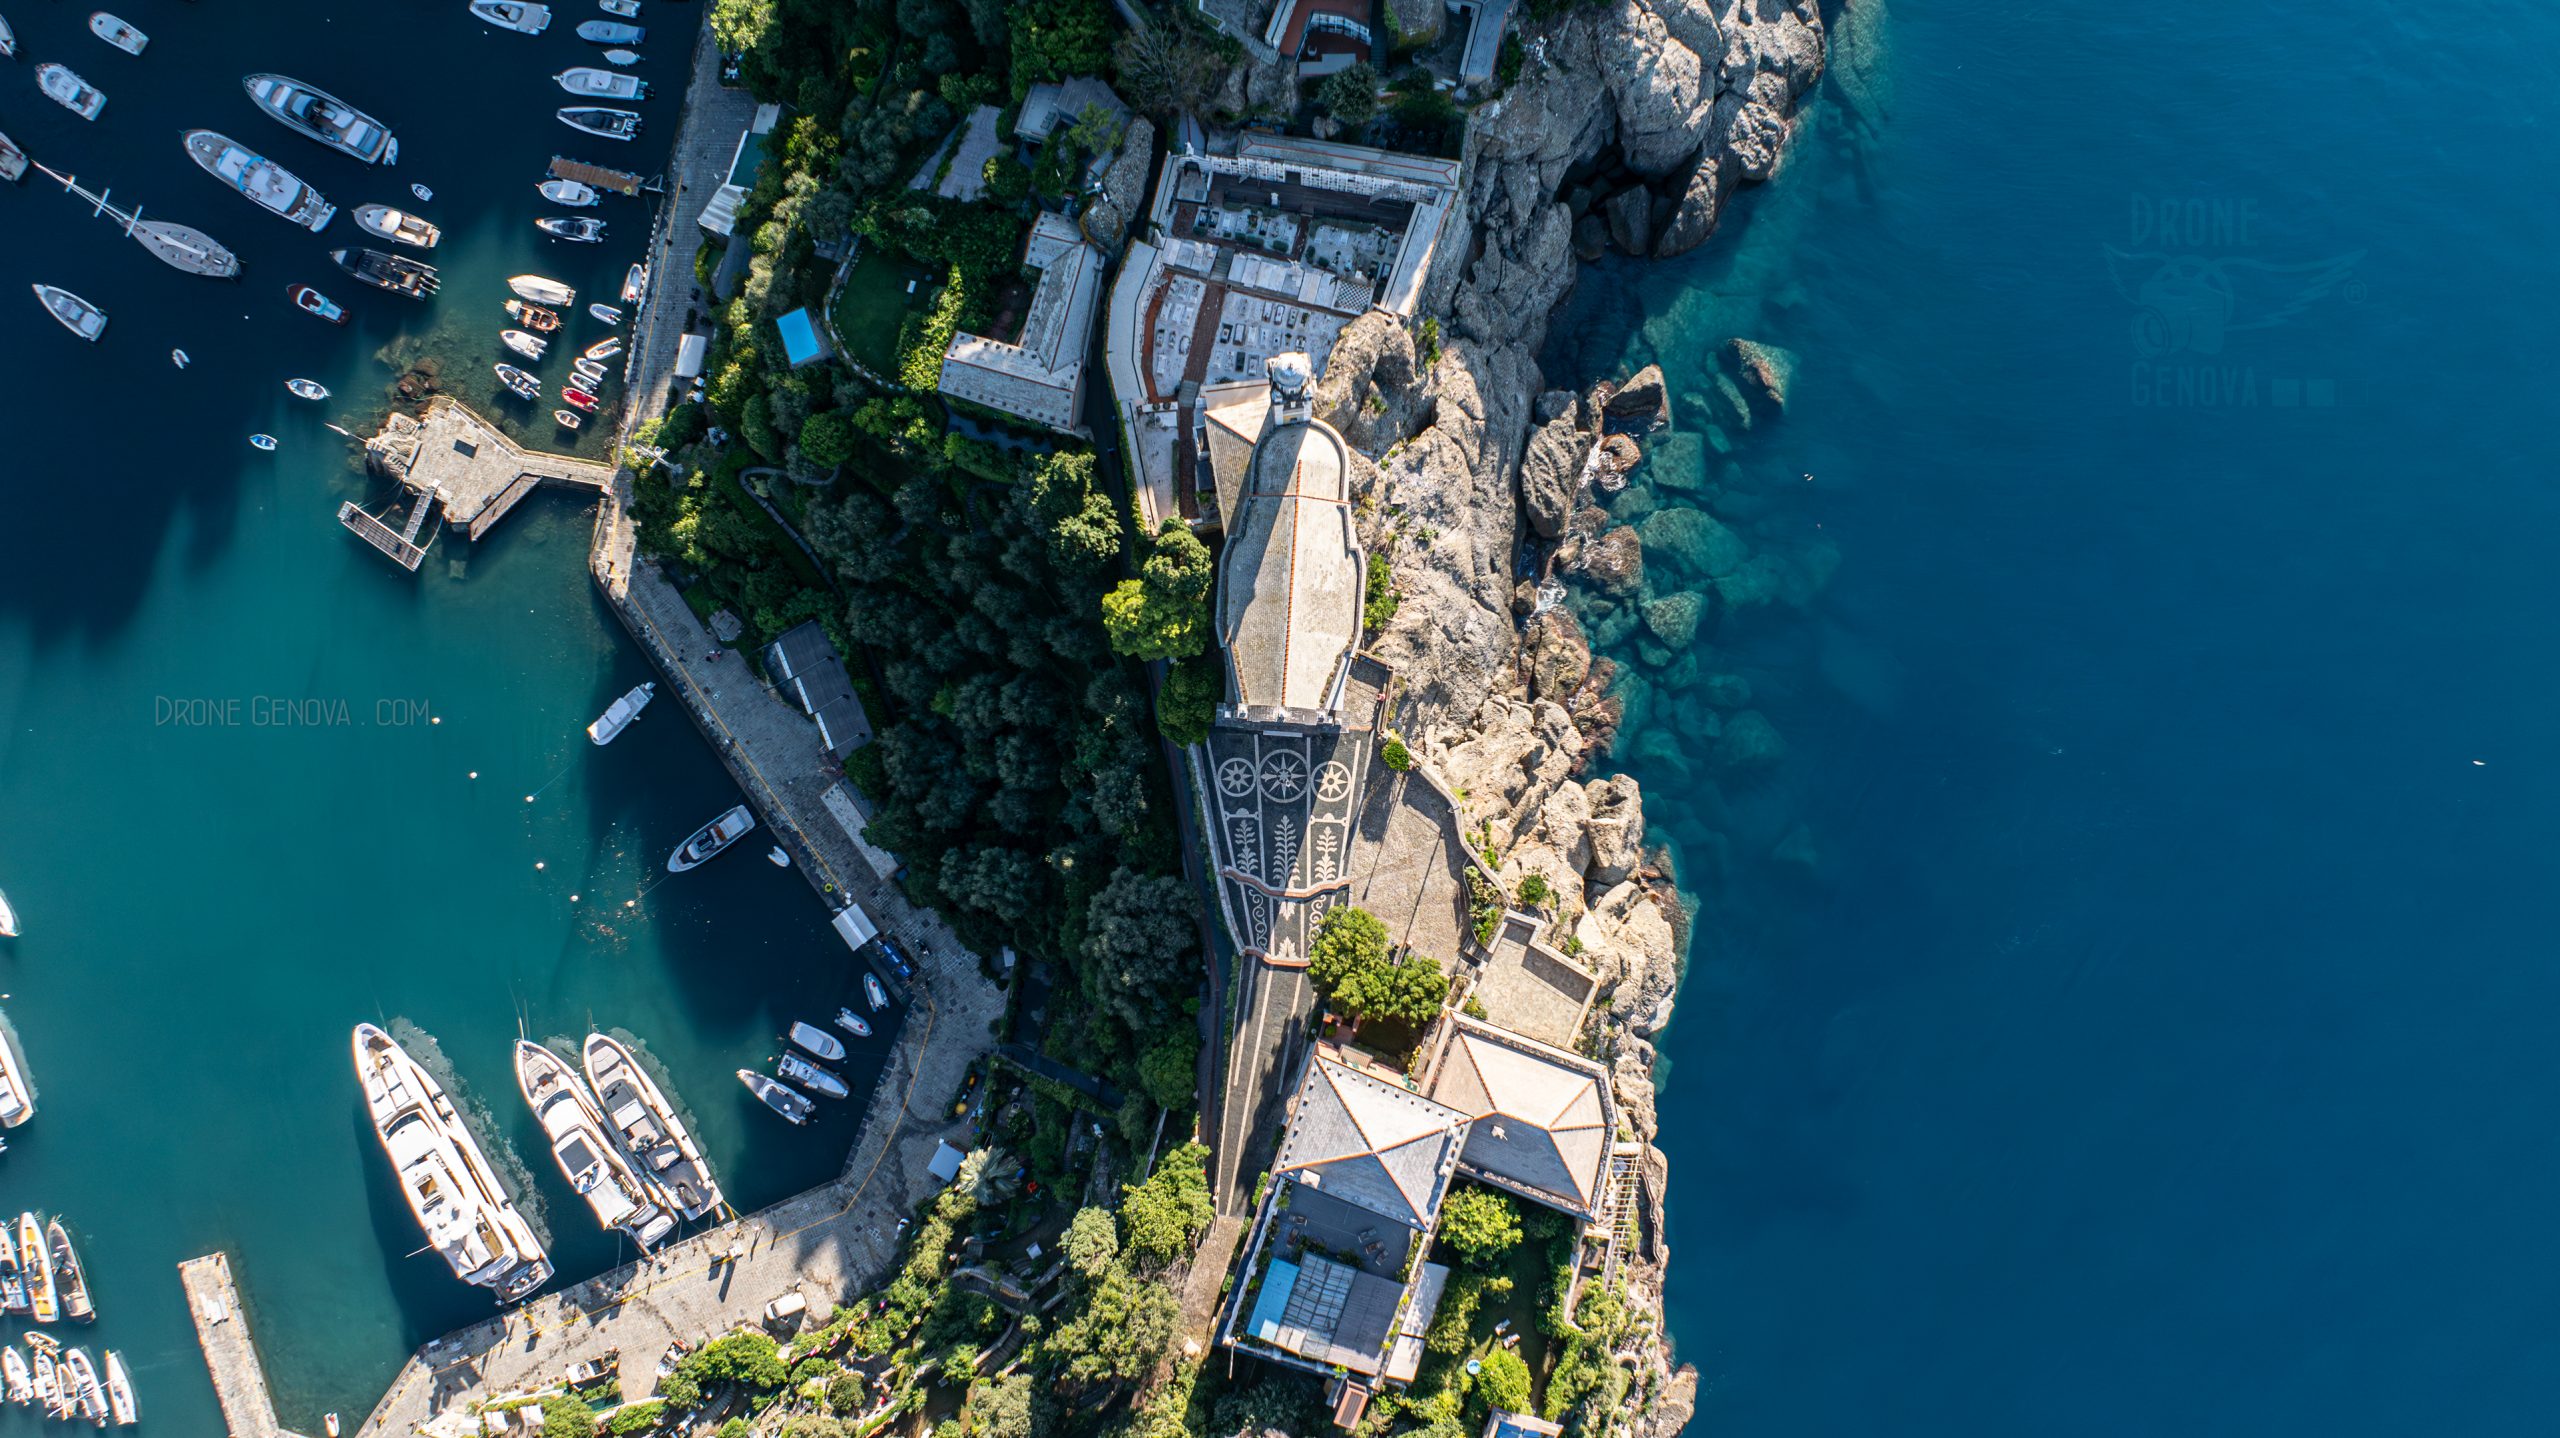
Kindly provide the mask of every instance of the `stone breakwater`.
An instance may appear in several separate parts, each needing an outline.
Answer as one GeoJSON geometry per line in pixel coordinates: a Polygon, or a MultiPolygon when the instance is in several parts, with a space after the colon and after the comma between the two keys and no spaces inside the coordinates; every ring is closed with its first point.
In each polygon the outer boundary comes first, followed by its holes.
{"type": "MultiPolygon", "coordinates": [[[[1319,413],[1370,460],[1356,477],[1366,544],[1390,558],[1403,602],[1372,648],[1397,669],[1405,691],[1396,722],[1416,751],[1460,797],[1467,829],[1488,826],[1507,887],[1537,871],[1554,891],[1555,933],[1574,935],[1605,988],[1593,1048],[1613,1068],[1629,1124],[1649,1144],[1657,1134],[1651,1037],[1670,1017],[1687,929],[1659,855],[1646,847],[1641,793],[1632,777],[1584,778],[1620,721],[1613,663],[1594,659],[1578,621],[1541,586],[1571,568],[1675,649],[1703,618],[1706,596],[1644,587],[1647,551],[1712,566],[1715,536],[1610,528],[1587,490],[1607,491],[1633,461],[1631,439],[1669,418],[1663,376],[1650,369],[1622,384],[1552,389],[1536,358],[1585,258],[1612,244],[1635,254],[1670,257],[1706,240],[1733,190],[1777,171],[1797,109],[1824,65],[1824,23],[1811,0],[1615,0],[1522,28],[1528,59],[1516,84],[1475,112],[1466,143],[1468,251],[1436,270],[1424,312],[1442,317],[1436,341],[1375,314],[1344,330],[1318,389],[1319,413]]],[[[1625,1272],[1631,1302],[1654,1317],[1628,1354],[1641,1392],[1629,1402],[1639,1438],[1679,1433],[1691,1415],[1698,1374],[1674,1361],[1659,1316],[1669,1253],[1661,1238],[1668,1168],[1656,1150],[1643,1175],[1640,1242],[1625,1272]]],[[[1783,402],[1783,356],[1740,356],[1736,384],[1760,383],[1762,403],[1783,402]]]]}

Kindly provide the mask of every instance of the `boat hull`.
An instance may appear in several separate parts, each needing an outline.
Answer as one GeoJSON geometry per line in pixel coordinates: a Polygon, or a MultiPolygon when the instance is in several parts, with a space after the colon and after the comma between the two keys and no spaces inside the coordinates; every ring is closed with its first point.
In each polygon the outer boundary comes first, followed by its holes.
{"type": "Polygon", "coordinates": [[[553,1270],[539,1239],[508,1197],[486,1155],[442,1086],[381,1028],[362,1023],[353,1030],[352,1055],[378,1141],[395,1168],[404,1196],[430,1245],[462,1281],[493,1290],[505,1303],[520,1300],[549,1279],[553,1270]]]}
{"type": "MultiPolygon", "coordinates": [[[[723,852],[757,825],[753,814],[742,803],[695,831],[670,857],[666,866],[671,873],[687,872],[723,852]]],[[[566,391],[563,396],[574,404],[582,396],[576,391],[566,391]]]]}
{"type": "Polygon", "coordinates": [[[277,74],[251,74],[242,82],[253,103],[271,118],[304,137],[367,164],[394,164],[399,156],[396,136],[381,122],[315,86],[277,74]]]}
{"type": "Polygon", "coordinates": [[[590,1033],[582,1046],[582,1068],[608,1119],[610,1132],[637,1168],[666,1196],[669,1207],[687,1221],[696,1221],[719,1209],[724,1198],[697,1144],[666,1095],[625,1046],[603,1033],[590,1033]]]}
{"type": "Polygon", "coordinates": [[[184,145],[191,159],[210,175],[269,212],[316,233],[323,231],[338,212],[319,192],[290,171],[228,137],[209,130],[193,130],[185,133],[184,145]]]}
{"type": "Polygon", "coordinates": [[[674,1219],[656,1205],[654,1190],[640,1177],[621,1147],[608,1136],[604,1115],[575,1070],[553,1050],[527,1039],[516,1045],[515,1070],[520,1091],[544,1133],[563,1177],[584,1197],[601,1227],[626,1234],[646,1253],[674,1228],[674,1219]]]}

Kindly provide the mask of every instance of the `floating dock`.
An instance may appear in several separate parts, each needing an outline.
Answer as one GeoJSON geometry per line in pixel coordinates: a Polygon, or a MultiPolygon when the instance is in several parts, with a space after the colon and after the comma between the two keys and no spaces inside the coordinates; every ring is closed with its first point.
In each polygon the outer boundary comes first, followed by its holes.
{"type": "Polygon", "coordinates": [[[549,172],[552,177],[582,183],[598,189],[635,197],[655,185],[638,174],[556,156],[550,161],[549,172]]]}
{"type": "Polygon", "coordinates": [[[231,1438],[303,1438],[282,1426],[272,1406],[270,1393],[226,1255],[218,1252],[181,1262],[178,1267],[198,1337],[231,1438]]]}
{"type": "Polygon", "coordinates": [[[342,503],[338,514],[341,524],[404,568],[415,571],[423,561],[426,545],[418,540],[430,510],[439,505],[445,521],[462,526],[470,540],[478,541],[525,496],[546,483],[602,492],[612,479],[614,465],[525,449],[458,400],[440,395],[429,402],[422,416],[394,413],[366,447],[368,463],[415,495],[404,533],[352,502],[342,503]]]}

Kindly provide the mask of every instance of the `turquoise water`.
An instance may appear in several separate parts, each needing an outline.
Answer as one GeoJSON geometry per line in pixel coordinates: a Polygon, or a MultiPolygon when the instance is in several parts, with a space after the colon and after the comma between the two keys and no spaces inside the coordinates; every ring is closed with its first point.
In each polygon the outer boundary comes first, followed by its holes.
{"type": "Polygon", "coordinates": [[[1720,771],[1658,705],[1629,748],[1700,915],[1678,1020],[1666,1038],[1674,1335],[1705,1378],[1697,1430],[1727,1435],[2545,1432],[2551,1425],[2560,1093],[2547,1038],[2560,980],[2549,958],[2555,595],[2547,387],[2556,12],[2526,6],[2263,8],[1897,6],[1878,85],[1827,78],[1792,166],[1691,259],[1588,276],[1557,358],[1595,373],[1659,357],[1695,397],[1713,345],[1742,333],[1802,356],[1790,416],[1739,436],[1717,500],[1756,550],[1794,562],[1832,550],[1837,574],[1813,597],[1724,615],[1698,649],[1702,671],[1743,674],[1787,753],[1759,771],[1720,771]]]}
{"type": "MultiPolygon", "coordinates": [[[[558,1177],[512,1084],[511,1042],[612,1026],[636,1034],[671,1075],[733,1203],[750,1208],[834,1174],[853,1135],[852,1105],[799,1132],[754,1107],[730,1071],[763,1063],[791,1018],[826,1019],[857,978],[801,877],[760,862],[761,842],[676,880],[662,873],[664,854],[738,793],[679,708],[662,701],[609,749],[591,747],[581,727],[650,669],[593,592],[584,569],[591,505],[538,495],[476,549],[448,535],[411,577],[338,528],[339,501],[387,499],[323,421],[369,430],[392,346],[432,342],[479,401],[507,274],[538,269],[605,294],[646,237],[648,211],[616,200],[609,244],[570,249],[536,235],[534,181],[555,151],[657,169],[674,125],[675,94],[647,103],[653,130],[627,157],[554,124],[552,72],[593,58],[573,37],[487,36],[454,6],[323,17],[319,5],[151,7],[149,54],[131,61],[86,36],[84,12],[12,7],[25,56],[70,62],[111,96],[95,126],[41,101],[24,71],[0,71],[0,123],[38,158],[212,233],[243,255],[247,276],[230,286],[166,270],[39,178],[0,196],[0,412],[10,420],[0,558],[0,876],[29,932],[0,950],[0,989],[39,1086],[39,1113],[0,1157],[0,1210],[43,1208],[70,1218],[105,1316],[86,1339],[126,1351],[151,1423],[167,1432],[220,1431],[173,1265],[215,1247],[231,1252],[286,1420],[314,1433],[322,1411],[363,1414],[411,1345],[493,1309],[427,1255],[365,1124],[347,1047],[354,1022],[401,1018],[431,1034],[526,1166],[564,1280],[591,1275],[622,1257],[558,1177]],[[355,285],[325,259],[357,233],[344,216],[315,239],[217,188],[182,156],[176,133],[190,123],[221,129],[286,163],[346,208],[433,185],[444,294],[425,308],[355,285]],[[236,76],[264,68],[312,79],[386,119],[402,136],[403,164],[373,173],[291,135],[249,108],[236,76]],[[110,311],[106,340],[83,346],[40,315],[24,285],[66,284],[110,311]],[[282,294],[292,280],[317,282],[354,315],[343,330],[292,312],[282,294]],[[300,373],[336,389],[323,407],[289,400],[280,382],[300,373]],[[271,457],[242,442],[255,429],[283,441],[271,457]]],[[[857,1094],[876,1071],[886,1034],[853,1044],[857,1094]]],[[[678,84],[671,53],[644,71],[678,84]]]]}

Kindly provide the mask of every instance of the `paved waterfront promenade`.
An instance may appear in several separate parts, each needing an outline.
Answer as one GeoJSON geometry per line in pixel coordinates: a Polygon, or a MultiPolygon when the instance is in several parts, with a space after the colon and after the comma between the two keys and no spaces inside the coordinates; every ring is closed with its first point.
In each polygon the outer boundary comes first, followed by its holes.
{"type": "Polygon", "coordinates": [[[182,1262],[178,1267],[196,1331],[231,1438],[301,1438],[279,1423],[226,1254],[218,1252],[182,1262]]]}
{"type": "Polygon", "coordinates": [[[650,280],[634,325],[625,374],[627,385],[626,428],[665,410],[678,344],[686,330],[688,313],[699,308],[708,316],[708,296],[698,306],[693,300],[695,258],[707,238],[696,221],[724,179],[738,141],[755,114],[756,103],[749,91],[720,86],[721,57],[707,23],[698,28],[691,76],[667,175],[667,192],[649,248],[650,280]]]}

